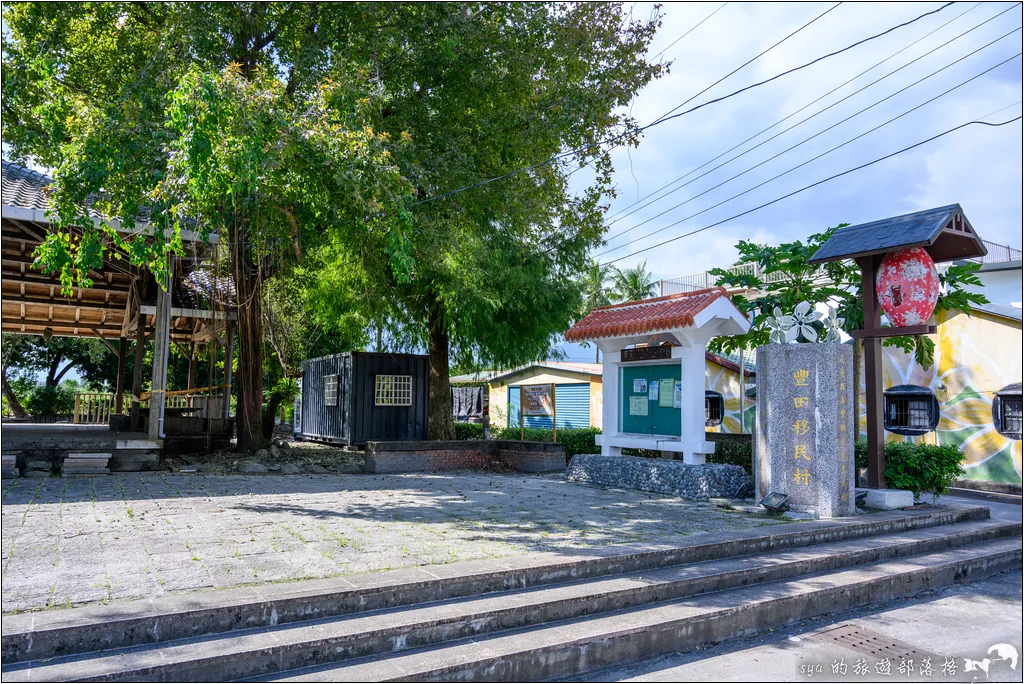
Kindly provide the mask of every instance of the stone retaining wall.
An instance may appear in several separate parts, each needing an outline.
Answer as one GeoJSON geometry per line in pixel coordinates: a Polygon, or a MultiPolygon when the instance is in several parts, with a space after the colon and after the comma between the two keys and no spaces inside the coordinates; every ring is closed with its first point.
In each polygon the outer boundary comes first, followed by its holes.
{"type": "Polygon", "coordinates": [[[365,471],[371,473],[399,473],[470,469],[484,469],[499,461],[507,463],[520,472],[537,473],[563,470],[565,466],[565,448],[563,444],[510,440],[459,440],[455,441],[423,441],[367,442],[366,447],[365,471]]]}
{"type": "Polygon", "coordinates": [[[582,454],[573,457],[567,470],[567,478],[574,482],[624,488],[658,493],[701,501],[719,497],[735,497],[742,486],[748,488],[748,497],[753,490],[753,480],[740,465],[712,464],[690,465],[680,461],[620,456],[604,456],[597,454],[582,454]]]}

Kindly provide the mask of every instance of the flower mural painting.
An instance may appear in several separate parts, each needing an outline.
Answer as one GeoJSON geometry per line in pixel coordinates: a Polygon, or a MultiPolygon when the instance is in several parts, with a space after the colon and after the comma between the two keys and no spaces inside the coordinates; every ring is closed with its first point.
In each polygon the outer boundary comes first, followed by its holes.
{"type": "MultiPolygon", "coordinates": [[[[1013,336],[1020,334],[1019,329],[997,324],[995,320],[976,313],[972,318],[958,312],[942,311],[935,316],[938,326],[935,362],[927,371],[916,363],[913,355],[895,348],[885,348],[883,358],[883,386],[915,385],[932,389],[940,405],[939,422],[934,432],[919,436],[904,436],[885,432],[885,442],[906,441],[958,445],[964,455],[965,479],[1015,483],[1021,483],[1023,447],[1022,442],[1000,434],[991,416],[994,392],[1021,374],[1021,360],[1013,336]]],[[[867,430],[864,379],[862,375],[860,402],[860,434],[865,435],[867,430]]]]}

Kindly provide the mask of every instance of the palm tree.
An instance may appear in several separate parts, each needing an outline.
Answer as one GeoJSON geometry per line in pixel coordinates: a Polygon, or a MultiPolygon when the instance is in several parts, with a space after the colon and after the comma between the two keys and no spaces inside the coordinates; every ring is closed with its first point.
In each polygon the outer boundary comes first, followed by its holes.
{"type": "MultiPolygon", "coordinates": [[[[584,297],[581,317],[586,315],[593,309],[610,304],[612,300],[612,293],[608,286],[608,281],[611,275],[612,267],[592,259],[580,281],[581,289],[584,297]]],[[[595,344],[595,363],[600,361],[600,353],[595,344]]]]}
{"type": "Polygon", "coordinates": [[[595,308],[608,305],[612,301],[611,297],[612,293],[607,284],[613,267],[600,263],[592,259],[581,281],[584,298],[583,307],[584,315],[595,308]]]}
{"type": "Polygon", "coordinates": [[[622,270],[616,268],[613,280],[614,290],[614,297],[619,300],[627,302],[645,299],[654,296],[656,292],[656,281],[652,273],[646,270],[646,260],[635,267],[622,270]]]}

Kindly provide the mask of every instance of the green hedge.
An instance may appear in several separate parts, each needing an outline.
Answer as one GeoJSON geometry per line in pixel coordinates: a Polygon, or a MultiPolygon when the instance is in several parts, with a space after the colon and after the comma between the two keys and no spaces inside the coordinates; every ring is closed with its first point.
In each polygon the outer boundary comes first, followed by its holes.
{"type": "MultiPolygon", "coordinates": [[[[599,453],[600,449],[596,445],[594,437],[602,432],[599,428],[564,428],[557,431],[557,442],[565,445],[567,458],[580,454],[599,453]]],[[[552,429],[525,428],[523,432],[523,439],[530,441],[552,442],[552,429]]],[[[493,439],[520,440],[520,429],[516,427],[510,427],[496,430],[492,429],[491,435],[493,439]]]]}
{"type": "MultiPolygon", "coordinates": [[[[934,499],[947,492],[950,485],[965,473],[962,466],[963,454],[956,445],[935,445],[902,441],[885,443],[885,477],[887,488],[908,490],[914,493],[915,501],[919,500],[923,492],[932,493],[934,499]]],[[[855,444],[855,460],[858,468],[867,468],[867,442],[860,441],[855,444]]]]}
{"type": "Polygon", "coordinates": [[[482,439],[483,435],[483,424],[464,422],[454,422],[456,440],[465,440],[482,439]]]}
{"type": "Polygon", "coordinates": [[[713,463],[737,465],[743,467],[746,472],[751,475],[753,474],[753,454],[751,442],[726,441],[718,441],[716,445],[715,453],[707,456],[706,463],[713,463]]]}

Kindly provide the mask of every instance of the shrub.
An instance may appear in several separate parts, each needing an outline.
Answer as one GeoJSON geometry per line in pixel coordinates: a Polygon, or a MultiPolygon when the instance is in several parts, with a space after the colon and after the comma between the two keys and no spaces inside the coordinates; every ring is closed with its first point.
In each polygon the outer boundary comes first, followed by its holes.
{"type": "Polygon", "coordinates": [[[747,474],[753,475],[753,451],[751,442],[727,441],[718,441],[716,445],[715,453],[707,456],[706,463],[713,463],[737,465],[743,467],[747,474]]]}
{"type": "MultiPolygon", "coordinates": [[[[566,428],[557,430],[557,441],[565,446],[567,458],[580,454],[600,453],[595,441],[595,436],[601,433],[600,428],[590,428],[566,428]]],[[[523,439],[530,441],[552,442],[552,430],[537,428],[525,428],[523,432],[523,439]]],[[[492,431],[492,437],[496,439],[515,440],[520,440],[520,429],[516,427],[510,427],[492,431]]]]}
{"type": "Polygon", "coordinates": [[[856,441],[854,446],[855,464],[855,468],[868,468],[867,449],[867,443],[863,440],[856,441]]]}
{"type": "MultiPolygon", "coordinates": [[[[947,491],[950,485],[964,473],[962,466],[963,454],[956,445],[935,445],[903,441],[885,443],[885,477],[888,488],[908,490],[914,493],[915,501],[920,499],[921,492],[931,492],[935,498],[947,491]]],[[[855,463],[857,468],[868,468],[866,441],[857,441],[855,445],[855,463]]]]}
{"type": "Polygon", "coordinates": [[[956,445],[933,445],[902,441],[887,443],[885,449],[885,477],[887,487],[912,491],[917,502],[923,492],[931,492],[935,500],[947,491],[949,486],[964,473],[962,465],[963,454],[956,445]]]}
{"type": "Polygon", "coordinates": [[[464,422],[454,422],[456,440],[474,440],[483,438],[483,424],[464,422]]]}
{"type": "Polygon", "coordinates": [[[69,414],[73,412],[77,386],[65,382],[58,386],[36,386],[28,397],[23,401],[24,407],[28,412],[34,415],[46,417],[69,414]]]}

